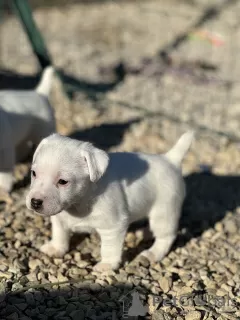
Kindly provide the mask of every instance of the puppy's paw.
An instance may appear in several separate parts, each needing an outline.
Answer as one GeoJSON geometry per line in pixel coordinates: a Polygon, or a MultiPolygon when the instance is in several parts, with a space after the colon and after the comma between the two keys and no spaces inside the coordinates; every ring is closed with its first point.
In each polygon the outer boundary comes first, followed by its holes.
{"type": "Polygon", "coordinates": [[[66,250],[60,248],[56,248],[52,243],[51,241],[41,246],[40,251],[45,254],[49,256],[50,257],[56,257],[60,258],[63,257],[66,252],[66,250]]]}
{"type": "Polygon", "coordinates": [[[115,270],[118,268],[119,264],[120,263],[108,263],[101,262],[97,263],[93,268],[93,271],[98,272],[106,272],[110,271],[115,270]]]}
{"type": "Polygon", "coordinates": [[[143,256],[148,259],[150,263],[154,263],[157,262],[157,259],[153,253],[149,250],[145,250],[139,254],[142,256],[143,256]]]}

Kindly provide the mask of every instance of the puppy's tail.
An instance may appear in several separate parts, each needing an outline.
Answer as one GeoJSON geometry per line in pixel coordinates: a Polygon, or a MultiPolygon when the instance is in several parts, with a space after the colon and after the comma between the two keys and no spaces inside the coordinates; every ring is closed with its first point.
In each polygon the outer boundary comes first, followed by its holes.
{"type": "Polygon", "coordinates": [[[40,82],[36,88],[35,89],[35,90],[37,93],[47,97],[49,96],[52,85],[52,80],[54,72],[54,68],[52,66],[48,66],[50,67],[45,68],[42,75],[40,82]]]}
{"type": "Polygon", "coordinates": [[[177,142],[165,155],[166,158],[173,164],[177,167],[180,167],[185,156],[191,145],[195,135],[195,132],[191,130],[183,134],[177,142]]]}

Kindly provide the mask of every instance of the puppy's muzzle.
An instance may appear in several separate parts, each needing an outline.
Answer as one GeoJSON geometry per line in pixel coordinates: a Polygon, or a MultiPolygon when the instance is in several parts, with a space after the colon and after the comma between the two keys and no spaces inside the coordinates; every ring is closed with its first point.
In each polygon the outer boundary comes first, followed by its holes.
{"type": "Polygon", "coordinates": [[[38,210],[42,208],[43,200],[34,198],[32,198],[31,201],[31,206],[34,210],[38,210]]]}

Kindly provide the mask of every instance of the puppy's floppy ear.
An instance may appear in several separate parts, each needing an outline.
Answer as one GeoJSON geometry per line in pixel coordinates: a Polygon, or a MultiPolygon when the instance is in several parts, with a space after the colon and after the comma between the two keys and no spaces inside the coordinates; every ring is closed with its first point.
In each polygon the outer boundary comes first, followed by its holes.
{"type": "Polygon", "coordinates": [[[89,172],[90,180],[93,182],[97,182],[102,176],[105,172],[108,166],[109,161],[109,157],[107,153],[104,151],[95,147],[90,144],[87,144],[86,148],[85,148],[81,151],[82,155],[85,159],[86,160],[89,172]]]}

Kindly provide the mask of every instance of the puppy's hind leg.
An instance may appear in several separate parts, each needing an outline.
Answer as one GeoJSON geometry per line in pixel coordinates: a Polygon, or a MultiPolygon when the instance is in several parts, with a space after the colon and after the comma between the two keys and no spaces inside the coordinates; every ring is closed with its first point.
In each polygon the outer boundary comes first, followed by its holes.
{"type": "Polygon", "coordinates": [[[163,203],[155,204],[150,213],[149,221],[150,227],[152,231],[155,238],[154,242],[151,248],[140,253],[147,258],[152,262],[156,262],[162,260],[169,251],[176,237],[177,233],[179,218],[181,212],[182,200],[176,196],[169,200],[163,203]]]}

